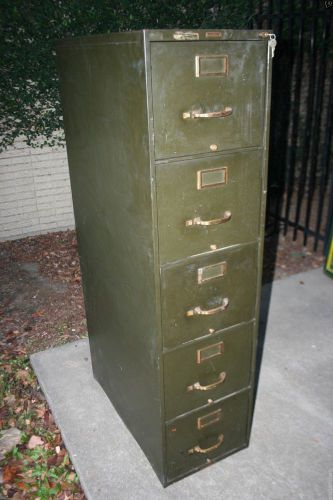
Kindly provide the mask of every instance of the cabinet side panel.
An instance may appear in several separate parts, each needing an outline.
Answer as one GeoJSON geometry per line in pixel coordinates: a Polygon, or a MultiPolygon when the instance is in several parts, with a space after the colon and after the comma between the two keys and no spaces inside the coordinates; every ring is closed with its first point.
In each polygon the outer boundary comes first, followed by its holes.
{"type": "Polygon", "coordinates": [[[262,174],[260,217],[260,225],[258,247],[258,270],[257,281],[256,302],[255,325],[256,334],[253,352],[253,357],[251,375],[251,380],[252,390],[250,393],[250,408],[248,424],[248,441],[250,437],[251,430],[254,412],[260,367],[260,363],[258,353],[261,348],[259,341],[262,342],[260,327],[260,321],[265,321],[260,316],[262,283],[263,261],[264,250],[265,228],[267,189],[268,168],[269,146],[270,115],[271,107],[272,62],[273,54],[269,40],[267,46],[266,72],[265,93],[265,112],[264,119],[263,142],[264,147],[263,152],[263,160],[261,170],[262,174]]]}
{"type": "Polygon", "coordinates": [[[125,41],[121,44],[91,44],[87,42],[58,49],[58,62],[76,223],[86,305],[86,309],[94,375],[112,401],[117,410],[150,460],[159,477],[162,468],[161,405],[156,310],[156,294],[154,272],[154,247],[152,221],[152,202],[149,157],[143,44],[125,41]]]}

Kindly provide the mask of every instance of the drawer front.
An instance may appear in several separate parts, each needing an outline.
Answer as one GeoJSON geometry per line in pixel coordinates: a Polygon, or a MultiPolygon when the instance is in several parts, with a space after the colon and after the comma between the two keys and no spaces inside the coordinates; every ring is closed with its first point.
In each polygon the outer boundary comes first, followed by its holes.
{"type": "Polygon", "coordinates": [[[196,338],[202,337],[236,324],[250,320],[254,317],[256,298],[257,260],[257,243],[252,243],[196,257],[171,265],[162,267],[161,280],[162,324],[164,348],[171,348],[196,338]]]}
{"type": "Polygon", "coordinates": [[[206,404],[208,399],[217,400],[227,395],[247,387],[250,383],[250,379],[254,329],[253,322],[229,329],[217,335],[182,348],[179,348],[164,355],[165,414],[168,420],[206,404]]]}
{"type": "Polygon", "coordinates": [[[159,231],[159,245],[160,259],[162,263],[180,259],[190,255],[195,255],[212,250],[210,246],[215,244],[218,248],[255,240],[258,236],[261,193],[261,177],[262,151],[257,150],[249,152],[239,152],[212,158],[196,160],[171,162],[167,165],[159,164],[156,170],[159,231]]]}
{"type": "Polygon", "coordinates": [[[168,477],[170,481],[196,468],[207,465],[211,461],[217,460],[247,445],[247,421],[249,409],[249,403],[248,390],[236,395],[184,417],[177,419],[173,422],[168,424],[166,428],[167,455],[168,467],[168,477]]]}
{"type": "Polygon", "coordinates": [[[155,42],[151,44],[152,83],[154,122],[155,155],[157,159],[173,157],[261,145],[263,138],[263,126],[265,98],[266,58],[267,45],[261,41],[212,41],[210,42],[173,42],[163,43],[155,42]]]}

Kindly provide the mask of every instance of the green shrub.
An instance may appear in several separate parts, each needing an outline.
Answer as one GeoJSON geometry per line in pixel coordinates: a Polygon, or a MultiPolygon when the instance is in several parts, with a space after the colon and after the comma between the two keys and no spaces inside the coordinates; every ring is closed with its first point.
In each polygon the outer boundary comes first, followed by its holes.
{"type": "Polygon", "coordinates": [[[202,0],[179,0],[175,2],[144,0],[127,0],[121,1],[91,0],[0,0],[0,150],[12,144],[17,137],[23,136],[30,146],[44,145],[54,145],[63,143],[62,118],[55,61],[54,41],[63,37],[149,28],[246,28],[249,15],[249,2],[245,0],[225,0],[221,2],[202,0]]]}

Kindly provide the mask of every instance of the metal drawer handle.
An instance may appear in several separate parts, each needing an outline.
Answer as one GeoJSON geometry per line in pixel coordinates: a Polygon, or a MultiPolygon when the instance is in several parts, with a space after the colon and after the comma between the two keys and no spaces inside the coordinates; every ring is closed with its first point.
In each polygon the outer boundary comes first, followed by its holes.
{"type": "Polygon", "coordinates": [[[199,453],[205,454],[210,452],[213,451],[221,446],[224,440],[224,435],[222,434],[220,434],[217,439],[217,441],[215,444],[208,448],[202,448],[198,445],[188,450],[189,455],[190,454],[199,453]]]}
{"type": "Polygon", "coordinates": [[[198,315],[203,315],[208,316],[216,314],[220,312],[222,312],[228,307],[229,303],[229,299],[227,297],[222,299],[222,305],[212,309],[205,310],[198,306],[194,308],[187,311],[186,312],[186,316],[188,317],[192,317],[198,315]]]}
{"type": "Polygon", "coordinates": [[[217,381],[205,386],[201,385],[200,382],[197,382],[192,385],[188,386],[187,389],[188,392],[191,392],[195,390],[202,391],[207,391],[215,388],[219,385],[224,383],[226,376],[226,372],[221,372],[218,377],[217,381]]]}
{"type": "Polygon", "coordinates": [[[186,227],[195,226],[208,226],[222,224],[228,222],[231,218],[232,214],[231,211],[227,210],[228,211],[225,211],[222,217],[216,219],[208,220],[207,221],[203,220],[199,217],[196,217],[192,219],[188,220],[185,221],[185,225],[186,227]]]}
{"type": "Polygon", "coordinates": [[[183,112],[183,119],[187,119],[206,118],[219,118],[228,116],[232,114],[234,110],[230,107],[225,107],[223,110],[212,112],[203,113],[199,110],[183,112]]]}

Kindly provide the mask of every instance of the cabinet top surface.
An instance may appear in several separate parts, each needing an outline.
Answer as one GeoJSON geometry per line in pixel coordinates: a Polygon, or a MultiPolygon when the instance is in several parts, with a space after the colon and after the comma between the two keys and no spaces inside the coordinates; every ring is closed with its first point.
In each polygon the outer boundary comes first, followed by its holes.
{"type": "Polygon", "coordinates": [[[58,47],[77,45],[94,45],[118,43],[136,43],[143,40],[148,41],[197,41],[238,40],[240,41],[255,40],[267,41],[267,34],[273,32],[260,30],[227,30],[213,28],[215,29],[175,29],[153,30],[147,30],[120,32],[115,32],[98,35],[92,35],[80,37],[71,37],[58,41],[58,47]]]}

